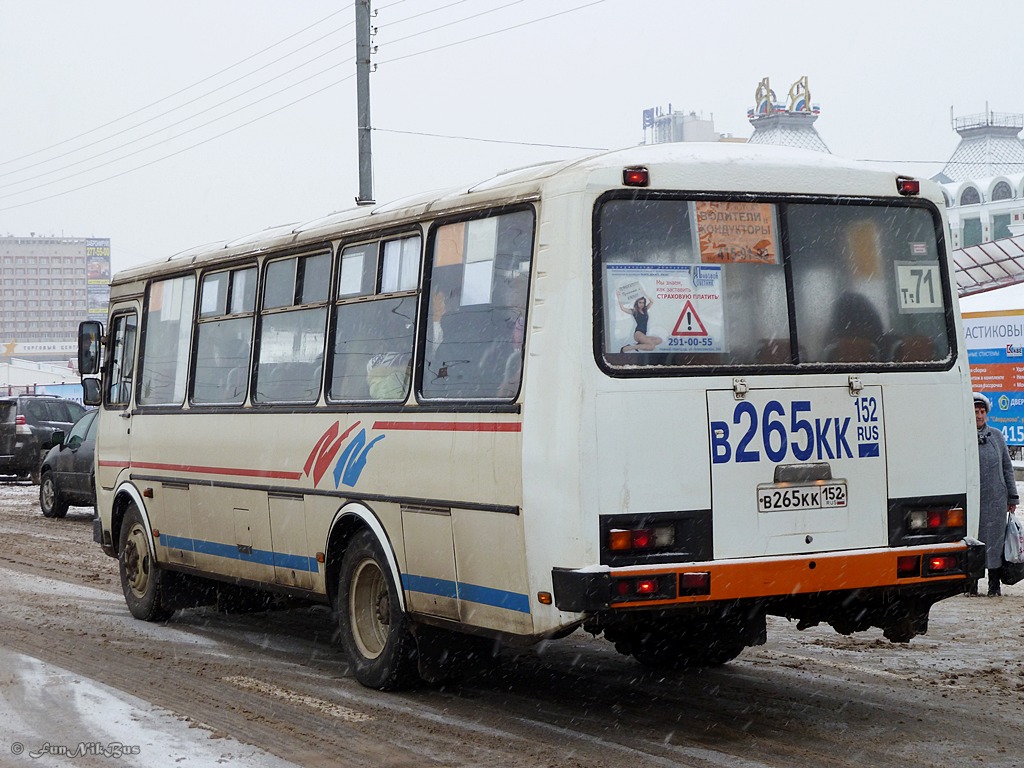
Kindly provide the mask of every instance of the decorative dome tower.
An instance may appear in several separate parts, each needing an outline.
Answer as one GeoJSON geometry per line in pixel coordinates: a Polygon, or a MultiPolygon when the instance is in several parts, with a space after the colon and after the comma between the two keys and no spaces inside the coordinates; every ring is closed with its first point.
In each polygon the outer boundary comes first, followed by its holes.
{"type": "Polygon", "coordinates": [[[762,79],[755,92],[755,107],[748,110],[748,118],[755,130],[748,143],[792,146],[826,153],[830,151],[813,126],[820,112],[818,104],[812,104],[806,75],[794,83],[789,90],[788,105],[777,103],[775,92],[770,87],[769,78],[762,79]]]}

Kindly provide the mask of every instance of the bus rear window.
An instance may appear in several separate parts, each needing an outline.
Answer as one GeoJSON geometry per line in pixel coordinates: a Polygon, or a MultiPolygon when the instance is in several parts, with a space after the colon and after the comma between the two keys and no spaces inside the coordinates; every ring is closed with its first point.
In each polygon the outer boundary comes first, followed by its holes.
{"type": "Polygon", "coordinates": [[[948,292],[939,255],[937,219],[927,207],[846,200],[813,203],[772,200],[695,200],[653,195],[649,198],[607,199],[598,207],[596,235],[598,303],[603,307],[598,335],[602,362],[610,369],[706,366],[801,366],[943,364],[950,360],[948,292]]]}

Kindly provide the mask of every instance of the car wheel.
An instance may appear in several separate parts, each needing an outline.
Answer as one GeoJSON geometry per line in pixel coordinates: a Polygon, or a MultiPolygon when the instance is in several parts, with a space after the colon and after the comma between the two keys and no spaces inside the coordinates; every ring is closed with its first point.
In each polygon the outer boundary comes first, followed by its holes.
{"type": "Polygon", "coordinates": [[[375,536],[367,529],[354,536],[345,552],[342,562],[336,605],[341,641],[352,664],[355,678],[365,686],[381,690],[393,690],[406,687],[418,681],[415,641],[409,630],[407,617],[400,605],[396,586],[391,576],[389,564],[375,536]]]}
{"type": "Polygon", "coordinates": [[[170,617],[174,611],[164,607],[161,597],[164,573],[155,560],[152,543],[138,508],[132,503],[126,511],[120,528],[118,560],[121,585],[127,606],[134,617],[147,621],[162,621],[170,617]]]}
{"type": "Polygon", "coordinates": [[[57,489],[52,470],[42,474],[40,482],[39,499],[43,516],[49,518],[64,518],[70,506],[57,489]]]}

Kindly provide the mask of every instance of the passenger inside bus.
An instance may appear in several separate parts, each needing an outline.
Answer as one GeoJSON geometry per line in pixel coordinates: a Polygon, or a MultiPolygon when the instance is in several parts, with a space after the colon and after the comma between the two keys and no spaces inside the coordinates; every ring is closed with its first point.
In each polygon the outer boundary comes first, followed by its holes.
{"type": "Polygon", "coordinates": [[[846,292],[840,296],[834,305],[823,359],[828,362],[881,362],[880,346],[883,339],[883,327],[879,313],[873,302],[860,293],[846,292]]]}
{"type": "Polygon", "coordinates": [[[370,398],[376,400],[401,400],[405,398],[408,391],[408,385],[411,373],[411,355],[407,353],[386,352],[373,355],[366,365],[368,390],[370,398]]]}

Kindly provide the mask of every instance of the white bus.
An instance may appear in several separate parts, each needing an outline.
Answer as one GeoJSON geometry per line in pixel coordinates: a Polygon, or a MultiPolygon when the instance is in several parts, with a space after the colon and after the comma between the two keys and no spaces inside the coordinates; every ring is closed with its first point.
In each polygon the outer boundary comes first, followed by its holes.
{"type": "Polygon", "coordinates": [[[357,680],[383,690],[449,673],[442,663],[475,642],[530,643],[586,628],[647,665],[675,668],[722,664],[765,639],[767,614],[788,617],[802,628],[824,622],[845,634],[875,627],[899,643],[925,631],[932,603],[963,591],[983,573],[977,533],[977,460],[966,354],[952,284],[941,193],[936,186],[816,153],[750,145],[675,144],[637,147],[504,173],[483,183],[278,228],[121,272],[111,282],[109,324],[83,324],[79,355],[87,402],[98,405],[95,538],[119,566],[127,607],[139,619],[158,620],[214,592],[196,585],[246,587],[332,604],[357,680]]]}

